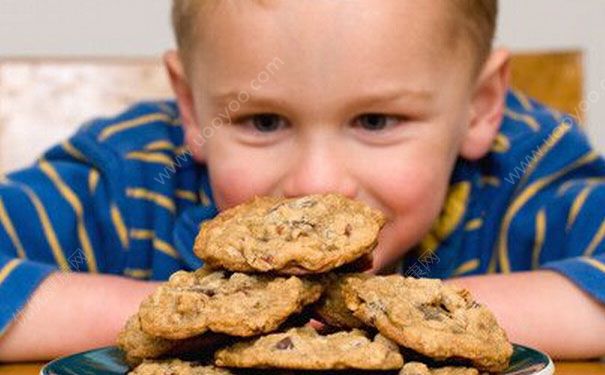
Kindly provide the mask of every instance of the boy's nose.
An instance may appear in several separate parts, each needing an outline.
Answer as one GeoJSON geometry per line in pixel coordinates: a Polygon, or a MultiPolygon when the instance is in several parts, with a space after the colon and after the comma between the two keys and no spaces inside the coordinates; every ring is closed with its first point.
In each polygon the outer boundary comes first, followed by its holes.
{"type": "Polygon", "coordinates": [[[347,154],[338,150],[337,148],[326,145],[326,147],[318,147],[301,149],[295,157],[293,154],[292,162],[289,167],[281,184],[281,189],[284,196],[291,197],[313,194],[330,193],[339,193],[354,199],[358,191],[358,184],[351,172],[350,164],[351,160],[347,154]]]}

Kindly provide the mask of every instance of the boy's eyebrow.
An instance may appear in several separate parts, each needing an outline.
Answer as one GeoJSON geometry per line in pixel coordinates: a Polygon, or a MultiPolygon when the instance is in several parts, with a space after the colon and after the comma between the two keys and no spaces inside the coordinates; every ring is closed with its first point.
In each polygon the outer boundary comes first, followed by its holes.
{"type": "Polygon", "coordinates": [[[434,92],[429,90],[419,90],[404,88],[399,88],[397,89],[389,90],[387,89],[373,93],[369,93],[365,95],[352,99],[351,102],[355,105],[364,105],[369,106],[373,104],[377,104],[395,101],[401,99],[408,99],[421,102],[431,102],[434,98],[434,92]]]}
{"type": "Polygon", "coordinates": [[[265,106],[277,103],[285,104],[286,101],[278,97],[258,95],[244,90],[237,91],[233,90],[219,94],[209,95],[210,101],[216,105],[227,106],[233,102],[237,102],[240,104],[250,104],[262,106],[265,106]]]}
{"type": "MultiPolygon", "coordinates": [[[[343,96],[342,100],[347,102],[348,105],[355,106],[369,106],[376,104],[391,102],[404,98],[421,102],[430,102],[434,99],[435,93],[430,90],[419,90],[404,88],[399,88],[395,89],[387,89],[380,91],[370,92],[365,94],[347,98],[343,96]]],[[[227,106],[233,102],[239,102],[239,104],[248,104],[263,107],[278,104],[283,105],[287,105],[287,100],[281,97],[275,96],[263,95],[251,93],[244,90],[230,90],[222,93],[209,96],[210,101],[217,105],[227,106]]]]}

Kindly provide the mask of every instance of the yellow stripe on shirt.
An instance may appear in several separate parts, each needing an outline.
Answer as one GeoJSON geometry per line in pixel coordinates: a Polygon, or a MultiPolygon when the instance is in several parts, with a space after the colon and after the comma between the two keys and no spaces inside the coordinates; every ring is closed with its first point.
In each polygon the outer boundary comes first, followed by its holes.
{"type": "Polygon", "coordinates": [[[4,265],[0,271],[0,284],[2,284],[5,280],[13,271],[22,261],[21,259],[12,259],[4,265]]]}
{"type": "Polygon", "coordinates": [[[100,175],[98,171],[94,169],[91,169],[89,173],[88,179],[88,183],[89,191],[92,196],[95,192],[97,187],[100,175]]]}
{"type": "Polygon", "coordinates": [[[531,116],[526,114],[522,114],[511,110],[507,108],[504,112],[504,115],[516,121],[522,122],[527,125],[530,129],[536,132],[540,130],[540,126],[536,119],[531,116]]]}
{"type": "Polygon", "coordinates": [[[93,273],[97,273],[98,271],[97,263],[92,245],[84,223],[84,212],[82,204],[80,200],[73,190],[65,183],[56,170],[50,163],[43,159],[38,163],[41,170],[51,181],[55,187],[72,208],[76,215],[77,229],[77,234],[85,255],[89,272],[93,273]]]}
{"type": "Polygon", "coordinates": [[[467,261],[459,266],[453,271],[452,276],[460,276],[467,273],[471,272],[475,270],[479,267],[480,263],[478,259],[474,259],[467,261]]]}
{"type": "Polygon", "coordinates": [[[149,151],[167,151],[174,150],[176,147],[173,143],[165,140],[158,140],[160,141],[155,141],[151,142],[144,146],[144,150],[149,151]]]}
{"type": "Polygon", "coordinates": [[[561,127],[561,125],[559,125],[548,139],[550,140],[542,145],[544,146],[540,148],[540,153],[538,157],[534,157],[527,168],[518,185],[517,191],[521,189],[526,183],[529,178],[533,173],[535,169],[538,165],[554,148],[565,135],[572,129],[569,125],[561,127]]]}
{"type": "Polygon", "coordinates": [[[153,239],[155,235],[154,231],[145,229],[131,229],[130,232],[130,238],[136,240],[151,240],[153,239]]]}
{"type": "Polygon", "coordinates": [[[511,92],[519,102],[523,108],[527,111],[532,111],[533,107],[525,94],[517,90],[511,90],[511,92]]]}
{"type": "Polygon", "coordinates": [[[25,185],[12,181],[9,182],[15,185],[24,191],[35,208],[45,236],[57,264],[62,271],[69,271],[70,269],[69,265],[65,257],[64,252],[58,240],[56,233],[45,208],[38,196],[32,189],[25,185]]]}
{"type": "Polygon", "coordinates": [[[193,155],[193,153],[191,149],[188,145],[183,145],[179,147],[178,147],[175,149],[175,153],[178,155],[193,155]]]}
{"type": "Polygon", "coordinates": [[[110,210],[111,218],[115,229],[118,235],[121,244],[124,249],[128,249],[129,247],[128,231],[124,220],[118,207],[114,204],[112,204],[110,210]]]}
{"type": "Polygon", "coordinates": [[[149,163],[153,163],[162,164],[172,168],[173,165],[173,159],[167,155],[160,152],[155,153],[151,152],[143,152],[135,151],[127,154],[126,158],[130,160],[137,160],[149,163]]]}
{"type": "Polygon", "coordinates": [[[6,210],[5,206],[1,197],[0,198],[0,221],[5,229],[17,251],[17,255],[21,258],[25,258],[26,257],[24,248],[16,231],[13,224],[11,219],[6,210]]]}
{"type": "Polygon", "coordinates": [[[498,133],[494,139],[494,140],[491,147],[491,151],[493,152],[500,153],[504,153],[510,150],[510,141],[504,134],[500,133],[498,133]]]}
{"type": "Polygon", "coordinates": [[[536,216],[535,223],[535,232],[533,248],[532,253],[532,268],[536,270],[539,266],[539,261],[545,239],[546,225],[547,218],[544,209],[541,209],[536,216]]]}
{"type": "Polygon", "coordinates": [[[547,108],[547,110],[557,122],[560,122],[562,120],[563,116],[561,112],[553,108],[547,108]]]}
{"type": "Polygon", "coordinates": [[[171,245],[166,242],[156,238],[153,241],[153,247],[159,251],[174,258],[179,258],[179,256],[177,252],[171,245]]]}
{"type": "Polygon", "coordinates": [[[495,250],[494,250],[487,269],[487,274],[492,274],[496,273],[497,261],[498,260],[497,253],[497,246],[495,246],[495,250]]]}
{"type": "Polygon", "coordinates": [[[585,186],[581,191],[575,198],[570,209],[567,220],[566,229],[568,232],[575,222],[578,215],[585,203],[593,188],[592,186],[585,186]]]}
{"type": "Polygon", "coordinates": [[[481,218],[477,218],[475,219],[469,220],[466,224],[464,230],[467,231],[473,231],[478,229],[482,227],[483,223],[483,219],[481,218]]]}
{"type": "Polygon", "coordinates": [[[209,197],[203,189],[200,189],[199,192],[199,196],[201,204],[205,207],[207,207],[211,205],[211,201],[209,197]]]}
{"type": "Polygon", "coordinates": [[[601,262],[596,259],[592,258],[580,258],[581,261],[591,265],[595,268],[604,273],[605,273],[605,263],[601,262]]]}
{"type": "Polygon", "coordinates": [[[159,193],[151,191],[146,189],[140,188],[128,188],[126,191],[126,195],[131,198],[136,199],[148,200],[168,210],[173,213],[176,211],[175,205],[173,201],[168,197],[159,193]]]}
{"type": "Polygon", "coordinates": [[[504,273],[510,273],[511,270],[508,255],[508,234],[512,221],[515,216],[526,203],[544,188],[559,178],[584,165],[597,160],[599,156],[593,151],[586,154],[555,173],[540,179],[531,184],[516,197],[508,208],[503,219],[497,243],[497,248],[501,271],[504,273]]]}
{"type": "Polygon", "coordinates": [[[188,200],[193,202],[197,202],[198,197],[194,192],[190,191],[177,189],[175,192],[175,196],[181,199],[188,200]]]}
{"type": "Polygon", "coordinates": [[[87,161],[87,158],[76,148],[68,141],[66,141],[62,143],[62,145],[63,149],[71,156],[77,160],[85,162],[87,161]]]}
{"type": "Polygon", "coordinates": [[[150,269],[141,269],[125,268],[123,272],[124,275],[127,276],[138,279],[148,279],[152,274],[152,270],[150,269]]]}
{"type": "Polygon", "coordinates": [[[151,124],[155,122],[160,121],[172,123],[173,119],[169,116],[163,113],[155,113],[146,115],[133,119],[125,121],[109,126],[102,130],[102,131],[98,137],[98,141],[104,141],[112,136],[121,132],[127,130],[137,127],[151,124]]]}
{"type": "Polygon", "coordinates": [[[480,179],[481,183],[484,185],[489,185],[494,187],[498,187],[501,185],[501,181],[498,177],[494,176],[482,176],[480,179]]]}
{"type": "Polygon", "coordinates": [[[168,243],[162,240],[157,238],[154,231],[146,229],[131,229],[130,234],[131,238],[135,240],[151,240],[154,248],[159,251],[171,257],[175,258],[179,258],[178,252],[168,243]]]}
{"type": "Polygon", "coordinates": [[[584,252],[585,257],[586,256],[592,256],[594,252],[597,248],[602,242],[605,237],[605,221],[604,219],[597,231],[597,232],[584,252]]]}
{"type": "Polygon", "coordinates": [[[575,185],[591,186],[596,184],[605,183],[605,177],[592,177],[590,178],[583,178],[579,180],[574,179],[567,181],[560,186],[557,192],[557,196],[562,196],[569,191],[569,189],[575,185]]]}

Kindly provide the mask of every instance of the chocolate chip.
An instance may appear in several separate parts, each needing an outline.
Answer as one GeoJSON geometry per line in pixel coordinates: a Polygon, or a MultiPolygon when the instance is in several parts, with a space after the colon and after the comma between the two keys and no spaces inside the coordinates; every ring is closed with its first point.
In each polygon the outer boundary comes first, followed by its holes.
{"type": "Polygon", "coordinates": [[[443,310],[448,313],[452,313],[451,312],[448,308],[444,303],[440,303],[439,308],[443,310]]]}
{"type": "Polygon", "coordinates": [[[191,290],[190,291],[204,294],[210,297],[213,297],[216,293],[216,289],[203,286],[195,286],[187,289],[191,290]]]}
{"type": "Polygon", "coordinates": [[[444,319],[443,313],[440,309],[432,305],[425,305],[423,304],[418,307],[421,312],[426,320],[435,320],[440,321],[444,319]]]}
{"type": "Polygon", "coordinates": [[[368,306],[371,310],[378,311],[384,313],[386,312],[386,308],[382,302],[378,300],[374,300],[376,301],[372,301],[368,302],[368,306]]]}
{"type": "Polygon", "coordinates": [[[307,227],[311,229],[315,228],[315,224],[304,218],[296,220],[293,220],[289,222],[290,226],[297,227],[307,227]]]}
{"type": "Polygon", "coordinates": [[[316,200],[308,199],[303,199],[292,202],[295,204],[293,204],[294,208],[309,208],[314,206],[318,203],[317,202],[316,200]]]}
{"type": "Polygon", "coordinates": [[[292,349],[294,348],[294,344],[291,339],[290,337],[285,337],[285,338],[281,340],[275,344],[275,348],[279,350],[287,350],[292,349]]]}
{"type": "Polygon", "coordinates": [[[351,224],[347,224],[345,227],[344,235],[345,234],[348,238],[351,234],[352,230],[352,226],[351,224]]]}

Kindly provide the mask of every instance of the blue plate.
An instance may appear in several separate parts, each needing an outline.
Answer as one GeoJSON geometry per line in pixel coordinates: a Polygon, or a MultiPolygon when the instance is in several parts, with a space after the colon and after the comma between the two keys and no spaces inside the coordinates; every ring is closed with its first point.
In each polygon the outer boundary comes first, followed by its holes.
{"type": "MultiPolygon", "coordinates": [[[[127,374],[128,368],[124,360],[123,353],[117,347],[106,347],[57,359],[47,364],[41,371],[41,375],[119,375],[127,374]]],[[[514,345],[514,351],[509,368],[500,374],[513,375],[550,375],[554,374],[554,365],[548,356],[536,350],[526,347],[518,345],[514,345]]]]}

